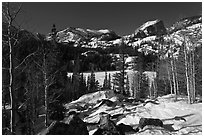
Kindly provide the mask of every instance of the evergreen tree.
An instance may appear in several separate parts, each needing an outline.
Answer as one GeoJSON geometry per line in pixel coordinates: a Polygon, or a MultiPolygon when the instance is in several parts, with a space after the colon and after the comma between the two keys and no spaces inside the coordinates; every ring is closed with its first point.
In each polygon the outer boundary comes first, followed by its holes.
{"type": "Polygon", "coordinates": [[[81,73],[80,79],[80,83],[79,88],[80,96],[86,94],[87,92],[86,80],[85,79],[83,73],[81,73]]]}
{"type": "Polygon", "coordinates": [[[125,46],[126,46],[123,39],[122,39],[119,51],[120,55],[119,63],[120,75],[120,83],[121,89],[120,87],[121,91],[120,91],[124,96],[126,94],[125,87],[125,74],[126,76],[125,68],[126,70],[125,65],[125,52],[124,54],[125,46]]]}
{"type": "Polygon", "coordinates": [[[143,73],[141,77],[141,89],[139,94],[139,98],[146,98],[149,94],[148,95],[149,91],[148,93],[149,89],[148,77],[146,76],[147,75],[143,73]]]}
{"type": "Polygon", "coordinates": [[[98,90],[97,84],[95,78],[95,74],[92,68],[91,74],[92,75],[88,76],[87,84],[88,90],[89,93],[94,92],[98,90]]]}
{"type": "Polygon", "coordinates": [[[56,25],[54,23],[51,30],[51,36],[52,42],[54,42],[55,43],[57,39],[56,35],[57,33],[56,25]]]}
{"type": "Polygon", "coordinates": [[[108,89],[111,89],[112,88],[111,83],[111,76],[109,72],[108,84],[108,89]]]}
{"type": "Polygon", "coordinates": [[[79,88],[80,86],[80,73],[79,72],[80,68],[80,64],[79,55],[76,60],[74,62],[74,66],[72,79],[73,87],[73,91],[75,95],[76,99],[77,98],[79,97],[81,93],[79,92],[81,92],[79,88]]]}
{"type": "Polygon", "coordinates": [[[112,77],[114,78],[112,78],[113,82],[112,81],[113,85],[113,90],[117,93],[121,93],[121,89],[120,80],[121,76],[120,78],[120,73],[115,73],[115,75],[114,73],[112,77]]]}
{"type": "Polygon", "coordinates": [[[125,85],[126,95],[129,96],[130,96],[130,91],[129,88],[130,90],[129,83],[129,79],[127,74],[127,76],[125,85]]]}
{"type": "Polygon", "coordinates": [[[131,88],[133,95],[133,96],[135,99],[139,99],[140,97],[140,93],[139,86],[138,82],[139,83],[138,79],[139,80],[138,76],[139,78],[139,73],[137,72],[135,72],[131,75],[133,75],[132,78],[132,82],[131,86],[132,84],[131,88]]]}
{"type": "Polygon", "coordinates": [[[107,71],[105,71],[105,76],[103,84],[103,88],[104,90],[108,89],[108,84],[107,71]]]}
{"type": "Polygon", "coordinates": [[[132,75],[135,75],[133,76],[132,87],[133,85],[132,89],[133,95],[135,98],[140,98],[141,86],[141,78],[143,73],[145,69],[144,68],[144,59],[145,57],[143,53],[138,53],[138,58],[134,58],[133,70],[136,71],[138,71],[132,75]]]}
{"type": "Polygon", "coordinates": [[[100,88],[99,81],[97,79],[95,82],[95,91],[98,91],[100,88]]]}
{"type": "Polygon", "coordinates": [[[91,80],[90,75],[88,75],[87,80],[87,85],[86,83],[88,92],[90,91],[90,78],[91,80]]]}
{"type": "Polygon", "coordinates": [[[119,49],[119,60],[117,60],[117,65],[120,72],[115,74],[114,76],[113,74],[113,78],[114,90],[118,93],[120,93],[124,95],[127,95],[127,92],[125,88],[127,80],[126,81],[127,77],[127,73],[125,71],[126,67],[125,60],[125,52],[126,44],[125,44],[123,39],[122,39],[119,49]]]}

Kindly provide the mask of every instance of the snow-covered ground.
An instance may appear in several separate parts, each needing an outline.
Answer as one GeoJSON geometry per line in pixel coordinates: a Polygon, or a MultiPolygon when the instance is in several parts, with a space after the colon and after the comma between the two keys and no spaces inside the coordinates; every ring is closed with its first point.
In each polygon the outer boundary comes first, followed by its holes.
{"type": "MultiPolygon", "coordinates": [[[[95,79],[98,80],[99,84],[99,85],[103,85],[104,80],[105,76],[105,71],[101,72],[94,72],[95,76],[95,79]]],[[[91,75],[91,72],[84,72],[83,74],[87,81],[89,75],[91,75]]],[[[110,74],[112,78],[112,75],[120,71],[108,71],[107,74],[107,76],[110,74]]],[[[73,73],[68,73],[68,76],[71,76],[72,74],[73,73]]]]}
{"type": "MultiPolygon", "coordinates": [[[[117,125],[121,123],[132,126],[134,129],[138,126],[140,118],[144,117],[145,118],[158,118],[162,120],[164,124],[164,127],[159,127],[147,126],[140,131],[136,133],[130,133],[137,135],[153,135],[157,134],[164,135],[187,135],[191,134],[196,135],[202,135],[202,103],[190,104],[187,103],[187,97],[178,97],[178,101],[174,101],[174,95],[169,95],[158,97],[159,104],[147,103],[133,104],[135,103],[129,103],[122,101],[125,98],[122,96],[116,95],[110,90],[108,91],[100,91],[86,95],[84,95],[77,100],[65,105],[67,109],[74,109],[78,111],[82,114],[81,118],[86,122],[93,123],[97,123],[99,120],[99,113],[105,112],[111,115],[122,114],[118,118],[114,120],[117,125]],[[107,106],[106,104],[99,106],[99,102],[103,99],[108,99],[114,102],[115,105],[111,106],[107,106]],[[187,121],[181,120],[175,120],[174,117],[177,116],[184,118],[187,121]]],[[[96,128],[89,129],[89,134],[93,134],[96,128]]]]}
{"type": "MultiPolygon", "coordinates": [[[[101,72],[94,72],[95,76],[95,79],[98,80],[99,84],[100,85],[102,86],[104,81],[105,75],[105,71],[101,72]]],[[[156,77],[156,73],[154,72],[148,71],[143,72],[151,79],[155,78],[156,77]]],[[[107,77],[108,77],[110,73],[111,77],[111,82],[112,80],[112,78],[113,74],[118,73],[120,72],[118,71],[107,71],[107,77]]],[[[131,75],[135,72],[137,71],[129,70],[124,70],[126,71],[129,78],[131,79],[131,75]]],[[[89,75],[91,75],[91,72],[84,72],[83,74],[87,81],[89,75]]],[[[69,73],[66,75],[71,76],[72,76],[73,73],[69,73]]]]}

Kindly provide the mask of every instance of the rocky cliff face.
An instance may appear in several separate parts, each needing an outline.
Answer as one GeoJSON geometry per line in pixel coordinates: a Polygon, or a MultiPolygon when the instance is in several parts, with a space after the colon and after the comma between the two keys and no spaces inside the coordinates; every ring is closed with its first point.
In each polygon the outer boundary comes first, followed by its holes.
{"type": "Polygon", "coordinates": [[[136,29],[135,33],[135,37],[138,38],[144,38],[150,36],[160,36],[166,34],[166,27],[165,29],[163,21],[159,20],[155,20],[153,21],[149,21],[144,24],[137,29],[136,29]]]}

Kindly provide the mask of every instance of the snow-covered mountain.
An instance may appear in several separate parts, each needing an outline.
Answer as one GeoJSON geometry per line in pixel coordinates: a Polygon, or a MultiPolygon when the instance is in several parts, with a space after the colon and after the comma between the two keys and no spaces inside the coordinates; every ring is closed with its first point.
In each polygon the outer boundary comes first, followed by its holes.
{"type": "MultiPolygon", "coordinates": [[[[89,29],[75,28],[70,27],[66,29],[57,32],[56,35],[56,39],[58,43],[65,43],[63,44],[74,43],[75,48],[76,47],[84,47],[96,49],[94,48],[100,48],[105,49],[111,47],[118,47],[123,39],[124,43],[131,47],[137,48],[139,52],[144,52],[147,54],[152,53],[157,54],[161,44],[160,42],[162,38],[166,40],[168,35],[168,39],[176,40],[175,39],[175,33],[180,33],[184,31],[190,35],[194,35],[195,36],[199,34],[200,36],[202,29],[202,17],[200,16],[193,16],[195,17],[190,17],[182,19],[175,23],[170,27],[166,28],[163,22],[164,21],[158,20],[148,21],[140,26],[141,27],[137,28],[133,34],[122,36],[117,35],[114,31],[106,29],[96,30],[89,29]]],[[[50,33],[45,39],[50,40],[52,36],[50,33]]],[[[201,42],[201,37],[197,37],[199,42],[200,40],[201,42]]]]}
{"type": "MultiPolygon", "coordinates": [[[[78,28],[69,27],[69,28],[59,31],[56,34],[56,39],[58,43],[75,43],[75,46],[85,47],[92,48],[106,48],[110,47],[117,46],[120,44],[122,39],[123,39],[125,43],[132,47],[132,42],[138,41],[138,39],[143,38],[150,36],[158,36],[162,35],[166,33],[166,29],[164,26],[163,22],[159,20],[154,20],[156,21],[151,21],[147,22],[137,29],[136,30],[134,34],[133,34],[122,36],[117,35],[114,31],[106,29],[99,30],[95,30],[78,28]]],[[[47,40],[51,40],[52,36],[51,32],[46,38],[47,40]]]]}
{"type": "MultiPolygon", "coordinates": [[[[63,30],[56,33],[56,38],[57,42],[62,43],[71,43],[73,42],[77,45],[75,46],[88,47],[96,48],[96,44],[98,47],[98,45],[106,43],[108,46],[109,41],[112,41],[117,39],[120,38],[114,31],[106,29],[96,30],[88,29],[76,28],[70,27],[68,28],[63,30]],[[80,46],[79,44],[80,42],[80,46]]],[[[51,39],[51,35],[50,33],[47,37],[47,40],[49,40],[51,39]]]]}

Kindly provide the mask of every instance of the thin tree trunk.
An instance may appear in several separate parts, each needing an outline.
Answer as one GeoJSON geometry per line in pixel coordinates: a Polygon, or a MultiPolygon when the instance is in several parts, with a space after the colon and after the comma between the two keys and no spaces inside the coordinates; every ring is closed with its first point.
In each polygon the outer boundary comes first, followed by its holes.
{"type": "Polygon", "coordinates": [[[122,91],[124,96],[125,92],[125,86],[124,88],[125,84],[125,80],[124,82],[125,78],[125,64],[124,53],[122,53],[122,91]]]}
{"type": "Polygon", "coordinates": [[[157,81],[159,78],[159,66],[160,68],[159,61],[159,57],[157,57],[158,59],[156,61],[156,68],[155,73],[156,71],[156,77],[153,82],[155,83],[153,83],[154,85],[154,97],[157,97],[158,95],[158,88],[157,90],[158,85],[157,81]]]}
{"type": "Polygon", "coordinates": [[[177,67],[176,68],[177,64],[176,66],[176,60],[174,60],[175,72],[176,88],[177,94],[178,95],[180,95],[179,88],[178,80],[178,76],[177,67]]]}
{"type": "Polygon", "coordinates": [[[184,60],[185,64],[186,78],[186,83],[188,98],[188,103],[191,103],[191,96],[189,86],[189,77],[188,68],[188,64],[187,51],[186,52],[187,48],[186,50],[186,45],[184,45],[184,60]]]}
{"type": "Polygon", "coordinates": [[[9,88],[10,104],[11,108],[10,113],[10,132],[13,134],[15,134],[15,123],[16,117],[15,119],[16,109],[16,102],[14,91],[14,70],[15,72],[14,62],[13,47],[15,43],[12,43],[12,30],[11,28],[13,24],[13,22],[20,11],[21,10],[21,6],[20,6],[15,10],[13,9],[9,2],[5,3],[2,3],[2,12],[8,24],[8,28],[7,31],[8,37],[9,55],[9,88]],[[15,11],[12,11],[13,10],[15,11]]]}
{"type": "Polygon", "coordinates": [[[188,65],[189,69],[189,88],[190,92],[189,90],[191,97],[190,95],[191,99],[191,103],[190,101],[191,104],[193,100],[192,99],[192,94],[193,90],[192,85],[192,61],[191,52],[189,55],[189,67],[188,65]]]}
{"type": "Polygon", "coordinates": [[[10,62],[9,73],[10,77],[9,86],[10,99],[11,103],[10,101],[11,106],[10,119],[10,130],[12,134],[15,134],[15,104],[14,89],[13,85],[14,77],[14,67],[13,62],[14,64],[13,60],[14,56],[13,58],[13,47],[11,41],[11,22],[13,21],[10,21],[8,27],[8,37],[9,51],[10,49],[9,54],[9,62],[10,60],[9,64],[10,62]]]}
{"type": "Polygon", "coordinates": [[[164,76],[163,79],[163,80],[165,88],[165,93],[167,93],[167,84],[164,76]]]}
{"type": "MultiPolygon", "coordinates": [[[[48,82],[45,82],[45,125],[47,128],[48,124],[48,102],[47,98],[48,88],[46,83],[48,82]]],[[[46,79],[45,81],[47,81],[46,79]]]]}
{"type": "Polygon", "coordinates": [[[172,73],[173,81],[173,85],[175,97],[175,100],[177,100],[177,91],[176,84],[175,71],[174,66],[175,68],[174,63],[174,59],[172,57],[171,62],[172,73]]]}
{"type": "Polygon", "coordinates": [[[43,66],[44,70],[43,68],[44,82],[44,95],[45,103],[44,101],[45,109],[45,127],[49,126],[48,125],[48,95],[47,97],[48,91],[48,84],[46,70],[46,57],[45,52],[44,50],[43,62],[43,66]]]}
{"type": "Polygon", "coordinates": [[[196,99],[196,95],[195,82],[195,60],[194,49],[192,52],[192,72],[193,82],[192,80],[193,84],[192,82],[193,86],[193,103],[194,103],[196,99]]]}
{"type": "Polygon", "coordinates": [[[149,88],[150,98],[152,98],[153,97],[152,92],[153,81],[148,78],[149,80],[149,88]]]}
{"type": "Polygon", "coordinates": [[[190,74],[190,85],[191,99],[191,103],[194,103],[195,101],[195,85],[194,70],[194,58],[193,60],[194,56],[193,51],[191,51],[190,56],[190,61],[189,62],[190,66],[189,64],[190,74]]]}
{"type": "Polygon", "coordinates": [[[171,78],[169,70],[168,63],[166,65],[167,69],[168,77],[170,84],[170,88],[171,96],[173,94],[173,90],[171,78]]]}

